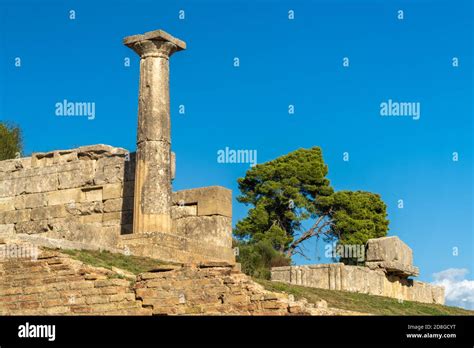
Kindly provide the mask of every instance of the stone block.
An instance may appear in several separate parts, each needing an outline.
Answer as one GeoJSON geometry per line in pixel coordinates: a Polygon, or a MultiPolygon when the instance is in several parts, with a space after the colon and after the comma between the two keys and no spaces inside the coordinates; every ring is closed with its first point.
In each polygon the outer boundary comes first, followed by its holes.
{"type": "Polygon", "coordinates": [[[28,221],[30,220],[30,210],[26,209],[24,210],[16,210],[12,211],[0,212],[0,224],[9,224],[28,221]]]}
{"type": "Polygon", "coordinates": [[[96,186],[98,187],[84,188],[82,190],[82,194],[81,201],[84,202],[91,202],[102,201],[103,199],[103,188],[100,186],[96,186]]]}
{"type": "Polygon", "coordinates": [[[35,234],[48,232],[50,230],[48,224],[49,223],[45,220],[41,221],[30,221],[20,222],[16,224],[15,225],[15,232],[18,234],[35,234]]]}
{"type": "Polygon", "coordinates": [[[173,220],[174,227],[178,235],[186,237],[186,238],[198,240],[209,245],[221,246],[230,249],[232,246],[232,233],[231,218],[223,216],[216,215],[214,216],[192,216],[184,217],[179,219],[173,220]]]}
{"type": "Polygon", "coordinates": [[[105,200],[117,198],[121,198],[123,195],[123,188],[122,183],[115,183],[111,184],[105,184],[103,187],[103,200],[105,200]]]}
{"type": "Polygon", "coordinates": [[[123,182],[125,177],[125,157],[106,157],[100,158],[97,162],[97,168],[94,179],[94,183],[97,185],[101,185],[109,183],[114,183],[123,182]]]}
{"type": "MultiPolygon", "coordinates": [[[[104,212],[107,213],[114,212],[118,212],[124,210],[123,204],[123,200],[119,198],[117,199],[110,199],[105,201],[104,204],[104,212]]],[[[125,210],[129,210],[132,208],[130,207],[129,208],[125,210]]]]}
{"type": "Polygon", "coordinates": [[[90,215],[87,215],[81,216],[79,221],[84,224],[93,223],[102,223],[103,219],[103,215],[101,214],[94,214],[90,215]]]}
{"type": "Polygon", "coordinates": [[[385,237],[373,239],[368,239],[367,246],[366,261],[370,262],[383,261],[391,261],[398,262],[404,265],[412,265],[413,261],[412,250],[403,242],[399,238],[395,236],[391,236],[389,237],[385,237]]]}
{"type": "Polygon", "coordinates": [[[23,178],[16,178],[14,179],[10,179],[0,180],[0,198],[9,197],[10,197],[22,194],[26,192],[26,185],[27,181],[23,178]]]}
{"type": "Polygon", "coordinates": [[[35,194],[31,194],[16,196],[14,199],[14,204],[16,209],[25,209],[42,207],[47,205],[46,195],[43,193],[33,193],[35,194]]]}
{"type": "Polygon", "coordinates": [[[47,175],[41,175],[41,173],[36,173],[38,174],[27,178],[25,186],[25,192],[30,193],[36,193],[54,191],[58,189],[58,175],[55,173],[47,175]]]}
{"type": "Polygon", "coordinates": [[[420,273],[417,268],[413,266],[413,257],[412,250],[396,236],[389,237],[385,237],[373,239],[369,239],[367,243],[366,264],[369,268],[374,269],[378,268],[383,269],[388,273],[406,276],[412,275],[416,276],[420,273]]]}
{"type": "Polygon", "coordinates": [[[88,215],[102,213],[103,211],[103,203],[100,201],[94,201],[92,202],[86,202],[80,203],[72,202],[65,205],[65,207],[68,213],[74,215],[88,215]]]}
{"type": "Polygon", "coordinates": [[[230,217],[232,217],[232,191],[223,187],[217,186],[209,186],[211,187],[206,187],[173,192],[172,201],[173,199],[173,204],[179,206],[197,204],[197,213],[199,216],[214,215],[220,215],[230,217]]]}
{"type": "Polygon", "coordinates": [[[33,153],[32,156],[32,166],[35,167],[41,167],[52,166],[54,163],[54,152],[48,152],[46,153],[33,153]]]}
{"type": "Polygon", "coordinates": [[[45,207],[35,208],[31,210],[31,220],[45,220],[57,218],[65,217],[70,214],[66,211],[66,207],[63,205],[57,205],[53,206],[49,206],[45,207]]]}
{"type": "Polygon", "coordinates": [[[6,173],[20,170],[28,166],[28,162],[32,162],[30,157],[26,157],[24,158],[5,160],[1,161],[0,168],[0,173],[6,173]]]}
{"type": "Polygon", "coordinates": [[[73,167],[70,163],[68,166],[73,168],[69,170],[65,170],[69,168],[58,168],[62,171],[59,174],[59,189],[64,189],[81,187],[94,184],[93,183],[95,171],[94,168],[94,161],[78,161],[73,163],[73,167]]]}
{"type": "Polygon", "coordinates": [[[366,262],[365,264],[368,268],[373,270],[380,269],[387,273],[391,274],[395,274],[406,277],[411,276],[419,276],[419,271],[418,267],[410,265],[403,264],[399,262],[393,261],[377,261],[375,262],[366,262]]]}
{"type": "Polygon", "coordinates": [[[15,210],[15,205],[14,203],[15,201],[13,197],[3,197],[5,198],[0,198],[0,212],[15,210]]]}
{"type": "Polygon", "coordinates": [[[6,235],[10,235],[14,234],[14,224],[0,224],[0,235],[4,236],[6,235]]]}
{"type": "Polygon", "coordinates": [[[66,150],[64,151],[57,151],[56,153],[57,155],[55,159],[55,163],[59,163],[61,164],[63,163],[74,162],[78,160],[78,157],[77,152],[76,152],[72,150],[66,150]]]}
{"type": "Polygon", "coordinates": [[[444,305],[445,301],[445,290],[443,286],[437,286],[431,285],[432,295],[432,302],[438,304],[444,305]]]}
{"type": "Polygon", "coordinates": [[[111,231],[103,227],[102,222],[96,222],[82,223],[81,220],[76,219],[72,220],[68,219],[56,219],[48,221],[48,226],[50,226],[50,231],[47,232],[45,236],[50,238],[61,239],[83,243],[97,247],[111,247],[115,246],[120,235],[120,227],[116,228],[115,230],[111,231]]]}
{"type": "Polygon", "coordinates": [[[186,205],[178,206],[180,205],[176,206],[172,206],[171,209],[171,213],[172,219],[178,219],[189,216],[197,216],[197,205],[186,205]]]}
{"type": "Polygon", "coordinates": [[[46,193],[46,199],[49,206],[65,204],[73,203],[82,201],[83,194],[82,190],[78,188],[68,189],[50,192],[46,193]]]}

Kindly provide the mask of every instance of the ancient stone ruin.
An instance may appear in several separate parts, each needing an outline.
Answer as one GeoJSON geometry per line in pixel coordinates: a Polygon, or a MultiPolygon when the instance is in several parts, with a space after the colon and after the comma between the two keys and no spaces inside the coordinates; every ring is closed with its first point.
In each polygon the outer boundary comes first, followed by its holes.
{"type": "Polygon", "coordinates": [[[79,248],[98,248],[178,262],[223,261],[234,263],[231,232],[232,208],[231,190],[217,186],[171,192],[175,169],[175,157],[171,150],[170,125],[169,76],[169,59],[172,54],[186,48],[186,44],[163,31],[157,30],[145,34],[126,37],[123,42],[140,56],[140,72],[137,143],[136,153],[105,145],[86,146],[70,150],[61,150],[44,153],[34,153],[31,157],[2,161],[0,165],[0,235],[10,235],[39,244],[79,248]]]}
{"type": "Polygon", "coordinates": [[[443,287],[417,281],[409,278],[411,276],[417,276],[419,272],[418,268],[413,265],[413,259],[412,250],[396,236],[368,240],[366,251],[365,266],[353,266],[340,263],[299,266],[277,267],[272,268],[271,280],[310,287],[334,290],[341,290],[396,298],[400,300],[405,300],[432,303],[444,304],[444,291],[443,287]]]}
{"type": "MultiPolygon", "coordinates": [[[[186,44],[161,30],[124,38],[124,44],[140,55],[140,72],[137,144],[136,152],[105,145],[84,146],[74,149],[53,151],[0,162],[0,245],[2,251],[14,246],[32,245],[41,247],[38,259],[0,259],[0,314],[298,314],[358,314],[292,300],[288,295],[269,292],[239,271],[232,248],[232,196],[230,190],[217,186],[198,188],[172,192],[172,183],[176,169],[176,156],[171,150],[169,80],[169,59],[172,54],[186,48],[186,44]],[[49,250],[44,247],[68,249],[96,249],[154,258],[171,264],[133,277],[133,284],[123,279],[116,279],[117,272],[86,265],[58,251],[49,250]]],[[[443,303],[443,289],[411,280],[407,278],[419,272],[412,264],[411,250],[395,237],[369,241],[366,267],[346,266],[338,264],[273,268],[272,280],[329,289],[354,291],[426,302],[443,303]]]]}

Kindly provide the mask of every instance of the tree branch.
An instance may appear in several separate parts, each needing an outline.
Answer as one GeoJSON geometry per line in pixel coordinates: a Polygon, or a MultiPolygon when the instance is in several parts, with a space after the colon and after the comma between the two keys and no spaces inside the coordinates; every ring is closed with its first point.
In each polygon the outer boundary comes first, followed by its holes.
{"type": "Polygon", "coordinates": [[[326,216],[322,214],[316,221],[310,229],[309,229],[305,232],[295,241],[291,244],[286,252],[286,255],[290,257],[296,253],[301,253],[296,250],[296,249],[301,243],[310,238],[314,236],[319,235],[322,233],[324,228],[331,225],[332,222],[329,220],[320,225],[326,216]]]}

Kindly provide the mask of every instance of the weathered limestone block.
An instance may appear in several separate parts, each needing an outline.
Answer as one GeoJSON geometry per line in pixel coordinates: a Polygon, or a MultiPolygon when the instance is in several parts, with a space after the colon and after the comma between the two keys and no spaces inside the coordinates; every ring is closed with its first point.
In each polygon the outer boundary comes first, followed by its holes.
{"type": "Polygon", "coordinates": [[[119,198],[123,197],[123,184],[121,183],[115,183],[111,184],[105,184],[103,187],[103,200],[106,200],[115,198],[119,198]]]}
{"type": "Polygon", "coordinates": [[[172,219],[178,219],[189,216],[197,216],[197,205],[184,205],[182,206],[172,206],[171,209],[171,213],[172,219]]]}
{"type": "Polygon", "coordinates": [[[59,178],[59,189],[66,189],[71,188],[84,187],[89,185],[93,185],[94,181],[95,169],[95,161],[75,161],[77,162],[68,163],[62,166],[58,176],[59,178]]]}
{"type": "Polygon", "coordinates": [[[50,192],[46,193],[46,199],[49,206],[65,204],[76,202],[81,202],[83,195],[83,191],[79,188],[72,189],[68,189],[50,192]]]}
{"type": "Polygon", "coordinates": [[[419,276],[419,268],[411,265],[406,265],[399,262],[393,261],[378,261],[376,262],[366,262],[365,265],[369,268],[374,270],[381,269],[385,272],[389,274],[396,274],[401,275],[406,277],[411,276],[419,276]]]}
{"type": "Polygon", "coordinates": [[[391,237],[386,237],[371,239],[368,240],[367,245],[367,250],[366,261],[395,261],[405,265],[412,265],[413,261],[412,250],[403,242],[396,236],[389,236],[391,237]]]}
{"type": "Polygon", "coordinates": [[[26,192],[26,185],[27,181],[24,180],[26,179],[20,178],[16,178],[14,179],[10,179],[0,180],[0,198],[9,197],[10,197],[22,194],[26,192]]]}
{"type": "Polygon", "coordinates": [[[25,209],[23,210],[16,210],[12,211],[0,212],[0,224],[10,224],[20,222],[29,221],[30,219],[30,211],[29,209],[25,209]]]}
{"type": "Polygon", "coordinates": [[[91,214],[89,215],[84,215],[80,217],[79,221],[84,224],[93,223],[102,223],[103,221],[103,214],[91,214]]]}
{"type": "Polygon", "coordinates": [[[72,202],[65,205],[65,208],[68,213],[74,215],[87,215],[98,214],[103,212],[103,203],[100,201],[93,201],[91,202],[86,202],[80,203],[72,202]]]}
{"type": "Polygon", "coordinates": [[[308,286],[312,286],[320,288],[329,288],[329,266],[327,265],[308,265],[309,270],[308,281],[308,286]]]}
{"type": "Polygon", "coordinates": [[[211,216],[188,216],[173,220],[174,227],[178,235],[180,235],[190,239],[198,239],[203,242],[209,243],[211,245],[221,246],[225,248],[232,248],[232,233],[231,218],[217,215],[213,215],[211,216]]]}
{"type": "Polygon", "coordinates": [[[435,303],[440,304],[444,304],[445,302],[445,291],[444,287],[440,286],[431,285],[432,293],[432,302],[435,303]]]}
{"type": "Polygon", "coordinates": [[[0,198],[0,212],[10,211],[11,210],[15,210],[15,201],[13,197],[3,197],[5,198],[0,198]]]}
{"type": "Polygon", "coordinates": [[[273,267],[271,270],[271,279],[275,281],[278,281],[287,283],[291,283],[290,275],[291,270],[291,266],[285,266],[283,267],[273,267]]]}
{"type": "Polygon", "coordinates": [[[334,290],[343,290],[342,287],[342,276],[344,265],[345,264],[340,263],[337,263],[333,264],[329,264],[329,289],[334,290]]]}
{"type": "Polygon", "coordinates": [[[127,156],[129,152],[125,149],[111,146],[102,144],[94,144],[96,145],[83,146],[73,150],[76,151],[79,159],[84,160],[89,159],[93,159],[95,160],[100,158],[109,157],[123,157],[127,156]]]}
{"type": "Polygon", "coordinates": [[[26,178],[25,189],[25,193],[38,193],[43,192],[54,191],[58,189],[58,175],[55,173],[47,175],[40,175],[38,172],[38,175],[33,176],[26,178]]]}
{"type": "Polygon", "coordinates": [[[132,210],[133,208],[133,201],[131,200],[126,200],[119,198],[115,198],[117,199],[110,199],[105,201],[104,204],[104,212],[106,213],[124,211],[132,210]]]}
{"type": "Polygon", "coordinates": [[[84,202],[91,202],[102,201],[103,199],[103,188],[100,186],[95,186],[97,187],[82,188],[82,194],[81,201],[84,202]]]}
{"type": "Polygon", "coordinates": [[[19,210],[21,209],[25,209],[42,207],[47,205],[46,195],[43,193],[37,193],[33,194],[30,194],[22,195],[14,197],[14,207],[19,210]]]}
{"type": "Polygon", "coordinates": [[[55,161],[54,160],[54,150],[53,152],[39,153],[33,153],[32,156],[32,167],[43,167],[50,166],[54,165],[55,161]]]}
{"type": "Polygon", "coordinates": [[[14,227],[16,225],[12,224],[0,224],[0,236],[10,235],[14,234],[15,230],[14,227]]]}
{"type": "MultiPolygon", "coordinates": [[[[21,170],[25,168],[29,168],[31,163],[31,157],[23,157],[25,158],[21,158],[8,160],[1,161],[0,169],[0,173],[10,173],[16,171],[21,170]]],[[[0,178],[2,177],[1,175],[0,178]]]]}
{"type": "Polygon", "coordinates": [[[116,183],[124,181],[125,173],[125,156],[121,157],[104,157],[97,160],[96,168],[97,168],[95,173],[94,182],[97,185],[101,185],[109,183],[116,183]]]}
{"type": "Polygon", "coordinates": [[[216,186],[184,190],[173,192],[173,204],[178,206],[196,204],[197,206],[197,213],[199,216],[214,215],[220,215],[230,217],[232,217],[232,191],[223,187],[216,186]]]}
{"type": "Polygon", "coordinates": [[[62,151],[58,151],[54,154],[56,154],[55,159],[55,163],[59,163],[59,164],[71,162],[74,162],[78,160],[78,156],[76,151],[72,150],[66,150],[62,151]]]}
{"type": "Polygon", "coordinates": [[[387,237],[372,239],[368,240],[367,244],[366,261],[366,266],[372,269],[382,268],[388,273],[398,274],[406,276],[417,276],[419,273],[419,269],[413,266],[413,261],[412,250],[396,236],[390,236],[392,237],[387,237]]]}
{"type": "Polygon", "coordinates": [[[29,221],[19,222],[15,224],[15,232],[18,234],[33,234],[44,233],[50,230],[47,220],[44,220],[40,221],[29,221]]]}
{"type": "Polygon", "coordinates": [[[207,261],[223,261],[235,263],[235,257],[231,248],[224,247],[200,241],[199,239],[190,239],[185,237],[167,233],[154,232],[154,233],[133,234],[127,235],[122,234],[119,243],[117,247],[123,249],[129,249],[133,255],[138,255],[151,257],[166,261],[176,262],[195,263],[207,261]]]}
{"type": "MultiPolygon", "coordinates": [[[[46,237],[58,239],[64,239],[84,243],[93,244],[97,246],[107,247],[111,247],[115,246],[120,235],[120,227],[112,229],[103,227],[102,222],[85,223],[79,220],[61,219],[48,220],[48,224],[51,229],[44,234],[46,237]]],[[[97,219],[101,219],[102,215],[99,215],[97,219]]],[[[88,215],[91,217],[98,216],[96,215],[88,215]]]]}
{"type": "Polygon", "coordinates": [[[56,206],[51,206],[35,208],[31,210],[31,220],[35,221],[38,220],[47,220],[57,218],[65,217],[69,215],[69,214],[64,205],[54,205],[56,206]]]}

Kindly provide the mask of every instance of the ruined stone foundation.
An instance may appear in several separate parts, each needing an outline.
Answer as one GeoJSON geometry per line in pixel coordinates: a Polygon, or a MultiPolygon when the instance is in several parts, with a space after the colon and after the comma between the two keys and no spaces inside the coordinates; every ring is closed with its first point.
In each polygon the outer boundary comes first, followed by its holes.
{"type": "MultiPolygon", "coordinates": [[[[41,250],[36,260],[29,258],[0,258],[0,315],[195,315],[199,314],[212,315],[350,315],[359,313],[329,308],[319,308],[303,300],[297,301],[284,294],[267,291],[233,266],[225,263],[207,263],[180,265],[163,265],[137,276],[127,274],[125,280],[117,277],[124,274],[118,270],[113,271],[103,268],[89,266],[57,251],[41,250]]],[[[2,248],[17,247],[18,244],[0,244],[2,248]]]]}
{"type": "Polygon", "coordinates": [[[216,261],[234,262],[231,232],[232,201],[231,190],[216,186],[172,192],[171,213],[172,230],[167,232],[159,230],[147,233],[133,233],[135,154],[124,149],[103,145],[95,145],[68,150],[61,150],[44,153],[35,153],[30,157],[0,161],[0,236],[14,236],[42,245],[81,249],[103,249],[151,257],[167,261],[185,262],[216,261]]]}

